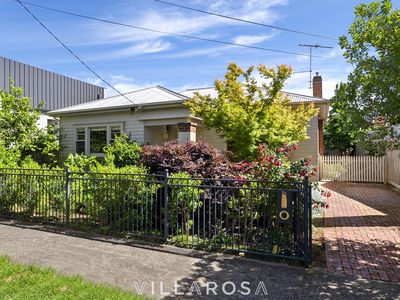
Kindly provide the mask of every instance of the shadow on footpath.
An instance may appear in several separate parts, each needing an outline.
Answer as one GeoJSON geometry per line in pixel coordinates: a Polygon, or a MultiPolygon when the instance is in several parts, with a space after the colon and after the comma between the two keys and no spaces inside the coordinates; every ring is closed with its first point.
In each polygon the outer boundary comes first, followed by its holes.
{"type": "Polygon", "coordinates": [[[269,263],[260,263],[245,259],[232,258],[219,261],[210,262],[206,260],[201,260],[193,265],[191,275],[180,280],[177,284],[178,294],[164,297],[163,299],[227,299],[227,297],[235,299],[363,299],[398,299],[400,295],[400,284],[369,280],[359,278],[332,274],[320,269],[307,270],[303,268],[269,263]],[[211,289],[207,290],[207,286],[216,287],[215,294],[211,289]],[[248,282],[245,288],[241,287],[244,282],[248,282]],[[178,295],[182,292],[186,295],[178,295]]]}
{"type": "MultiPolygon", "coordinates": [[[[226,255],[218,255],[202,254],[197,261],[191,264],[191,267],[183,278],[178,279],[178,294],[164,297],[167,299],[225,299],[229,298],[238,299],[299,299],[303,298],[318,299],[324,298],[341,299],[367,299],[382,298],[394,299],[400,296],[400,285],[375,281],[369,281],[330,274],[319,269],[308,270],[302,267],[294,267],[283,264],[271,263],[250,259],[226,255]],[[194,286],[192,295],[177,295],[181,292],[188,293],[193,285],[195,281],[201,295],[194,286]],[[208,295],[205,286],[213,282],[215,294],[210,290],[208,295]],[[225,293],[233,294],[229,296],[225,293]]],[[[91,234],[87,237],[82,237],[85,233],[67,232],[63,229],[55,228],[62,231],[53,233],[86,238],[116,244],[125,244],[121,239],[113,238],[104,239],[104,237],[91,234]]],[[[127,245],[149,249],[149,256],[152,255],[151,251],[169,252],[178,255],[193,256],[193,251],[186,249],[181,249],[183,253],[175,253],[179,249],[174,247],[172,252],[165,247],[152,248],[148,246],[127,245]]],[[[7,224],[0,222],[5,225],[35,230],[34,226],[28,226],[20,224],[7,224]]],[[[38,226],[37,230],[50,232],[38,226]]],[[[180,268],[179,264],[175,267],[180,268]]],[[[165,278],[171,280],[173,278],[165,278]]]]}

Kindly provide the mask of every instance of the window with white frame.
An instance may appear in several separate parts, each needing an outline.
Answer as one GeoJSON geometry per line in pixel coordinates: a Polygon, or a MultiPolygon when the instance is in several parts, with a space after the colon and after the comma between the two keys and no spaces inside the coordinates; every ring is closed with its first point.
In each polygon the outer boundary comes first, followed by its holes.
{"type": "Polygon", "coordinates": [[[104,147],[114,142],[116,136],[122,134],[122,124],[118,124],[116,125],[105,125],[79,126],[76,130],[76,153],[84,153],[88,155],[95,155],[102,156],[104,153],[104,147]]]}
{"type": "Polygon", "coordinates": [[[109,142],[111,145],[114,141],[116,136],[120,135],[121,133],[121,126],[111,126],[110,131],[110,137],[109,142]]]}
{"type": "Polygon", "coordinates": [[[86,129],[84,128],[77,128],[76,131],[76,153],[81,154],[85,154],[86,150],[86,142],[85,144],[86,136],[86,129]]]}

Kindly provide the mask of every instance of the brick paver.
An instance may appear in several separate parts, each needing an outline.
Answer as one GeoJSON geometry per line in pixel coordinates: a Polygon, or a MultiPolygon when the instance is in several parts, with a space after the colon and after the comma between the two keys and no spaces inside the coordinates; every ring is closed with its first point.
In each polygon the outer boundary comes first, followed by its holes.
{"type": "Polygon", "coordinates": [[[323,184],[325,190],[332,190],[332,196],[328,199],[329,207],[326,211],[324,221],[324,232],[326,243],[326,255],[328,270],[335,272],[371,279],[396,282],[400,282],[400,193],[391,187],[381,184],[327,182],[323,184]]]}

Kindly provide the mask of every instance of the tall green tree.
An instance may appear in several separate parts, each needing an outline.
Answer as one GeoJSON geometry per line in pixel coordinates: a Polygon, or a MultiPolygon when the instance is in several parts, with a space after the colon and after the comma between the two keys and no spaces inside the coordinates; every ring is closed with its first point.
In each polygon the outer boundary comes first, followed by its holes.
{"type": "Polygon", "coordinates": [[[241,159],[253,159],[256,155],[258,146],[262,143],[275,146],[286,143],[297,143],[307,137],[306,131],[308,122],[318,111],[311,105],[291,105],[289,100],[281,92],[286,80],[291,76],[292,69],[285,65],[281,65],[276,68],[268,68],[263,65],[257,67],[258,74],[254,75],[255,68],[252,66],[245,71],[235,63],[231,63],[228,67],[224,80],[215,80],[215,86],[218,96],[214,98],[209,95],[201,95],[197,92],[187,103],[193,114],[202,118],[205,125],[214,129],[229,141],[232,151],[241,159]],[[267,83],[258,84],[257,75],[267,83]]]}
{"type": "Polygon", "coordinates": [[[20,155],[22,159],[27,156],[34,154],[39,154],[54,157],[57,150],[59,150],[59,143],[58,138],[53,128],[44,129],[39,127],[38,123],[41,113],[38,108],[32,107],[29,97],[24,97],[22,88],[15,87],[11,82],[9,92],[0,89],[0,138],[2,142],[2,147],[20,155]]]}
{"type": "Polygon", "coordinates": [[[363,132],[360,126],[361,123],[366,124],[363,119],[362,115],[359,114],[357,110],[351,113],[348,111],[352,109],[348,100],[355,99],[354,95],[354,91],[349,84],[341,83],[336,86],[335,94],[330,103],[331,107],[328,120],[325,124],[324,129],[324,142],[326,150],[337,150],[341,154],[352,154],[359,137],[363,132]],[[356,126],[353,124],[359,124],[356,126]]]}
{"type": "Polygon", "coordinates": [[[400,124],[400,10],[393,10],[391,0],[384,0],[380,2],[372,2],[368,4],[360,4],[355,9],[355,18],[346,36],[340,37],[340,44],[344,52],[344,56],[355,69],[349,74],[347,82],[338,87],[333,103],[333,108],[339,108],[331,111],[331,116],[326,129],[331,136],[335,136],[338,128],[332,124],[342,120],[341,132],[345,132],[354,142],[360,141],[367,145],[376,142],[382,146],[394,145],[397,143],[380,143],[383,137],[398,141],[393,127],[400,124]],[[351,124],[346,123],[351,119],[351,124]],[[379,122],[376,120],[384,120],[379,122]]]}

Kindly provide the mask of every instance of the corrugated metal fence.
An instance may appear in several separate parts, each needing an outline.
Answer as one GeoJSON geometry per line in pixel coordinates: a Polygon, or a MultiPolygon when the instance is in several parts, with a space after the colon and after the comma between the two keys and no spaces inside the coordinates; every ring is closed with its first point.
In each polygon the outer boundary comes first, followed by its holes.
{"type": "Polygon", "coordinates": [[[319,161],[319,176],[321,181],[339,181],[362,182],[370,182],[385,183],[385,156],[320,156],[319,161]]]}

